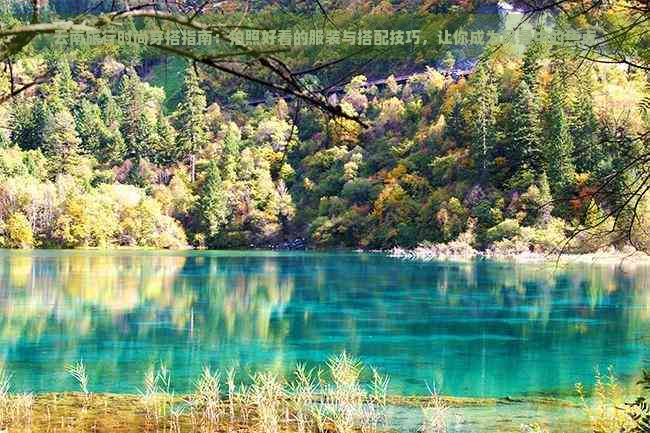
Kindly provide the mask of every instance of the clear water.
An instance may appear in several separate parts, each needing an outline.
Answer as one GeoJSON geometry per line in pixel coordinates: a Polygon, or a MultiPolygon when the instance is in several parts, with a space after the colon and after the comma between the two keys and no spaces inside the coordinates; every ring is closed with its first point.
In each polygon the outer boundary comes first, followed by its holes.
{"type": "Polygon", "coordinates": [[[613,267],[578,265],[557,269],[552,266],[497,264],[411,263],[378,255],[350,253],[198,252],[176,253],[150,252],[0,251],[0,363],[12,372],[15,389],[40,392],[71,390],[76,387],[64,371],[64,364],[83,359],[88,368],[92,391],[135,392],[149,366],[161,360],[171,368],[176,392],[186,392],[204,364],[218,368],[239,367],[244,373],[268,368],[286,375],[297,362],[320,365],[330,356],[346,350],[391,376],[391,393],[424,394],[433,382],[444,394],[479,397],[548,393],[558,395],[570,392],[575,382],[593,383],[594,369],[612,367],[622,376],[636,374],[647,359],[650,330],[650,269],[641,267],[629,273],[613,267]]]}

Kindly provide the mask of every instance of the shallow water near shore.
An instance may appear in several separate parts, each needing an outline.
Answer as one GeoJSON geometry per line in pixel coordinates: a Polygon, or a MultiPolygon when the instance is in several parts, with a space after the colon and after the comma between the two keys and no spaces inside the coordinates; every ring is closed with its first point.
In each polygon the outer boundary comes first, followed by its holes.
{"type": "Polygon", "coordinates": [[[12,373],[15,391],[56,392],[75,390],[75,383],[65,372],[64,365],[81,359],[86,363],[92,392],[135,393],[150,365],[162,361],[170,368],[175,391],[188,392],[204,364],[217,368],[237,367],[243,381],[251,371],[271,370],[288,375],[298,361],[313,366],[322,365],[330,356],[346,351],[391,376],[390,394],[425,395],[432,384],[444,395],[475,397],[571,396],[574,383],[592,384],[596,367],[603,371],[610,365],[625,382],[637,374],[647,361],[650,317],[650,273],[645,266],[626,271],[615,266],[490,263],[409,262],[376,254],[350,253],[273,252],[42,251],[22,252],[0,251],[0,362],[12,373]]]}
{"type": "MultiPolygon", "coordinates": [[[[11,432],[20,433],[47,431],[53,433],[92,431],[98,433],[120,432],[165,431],[195,432],[200,430],[187,411],[183,411],[175,423],[170,418],[154,423],[148,419],[140,397],[128,394],[93,394],[88,396],[78,393],[49,393],[37,395],[33,409],[29,416],[11,427],[11,432]]],[[[553,402],[519,401],[515,402],[473,400],[452,402],[447,418],[447,433],[486,433],[490,432],[511,433],[521,433],[522,426],[537,423],[554,432],[575,433],[586,433],[591,431],[578,407],[553,402]]],[[[377,431],[414,432],[420,431],[423,419],[421,409],[416,405],[403,402],[398,398],[386,407],[385,419],[377,431]]],[[[252,431],[258,431],[255,423],[228,424],[228,415],[222,418],[223,426],[219,431],[252,431]]],[[[187,396],[175,396],[176,405],[183,406],[187,396]]]]}

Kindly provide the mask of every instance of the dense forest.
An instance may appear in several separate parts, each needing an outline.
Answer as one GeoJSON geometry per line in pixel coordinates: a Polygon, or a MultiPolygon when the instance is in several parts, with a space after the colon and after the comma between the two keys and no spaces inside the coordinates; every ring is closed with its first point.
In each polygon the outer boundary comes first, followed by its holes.
{"type": "MultiPolygon", "coordinates": [[[[221,248],[264,247],[291,244],[317,247],[384,248],[456,241],[478,248],[508,251],[593,251],[606,246],[648,242],[645,230],[646,200],[635,204],[634,214],[610,214],[638,174],[626,168],[631,158],[644,152],[648,144],[635,138],[648,128],[650,120],[642,102],[648,96],[647,75],[641,70],[619,65],[583,64],[554,55],[550,46],[532,43],[521,60],[494,58],[480,62],[469,76],[458,78],[432,66],[415,67],[407,81],[398,82],[388,70],[385,84],[375,86],[360,74],[329,98],[363,122],[334,117],[301,103],[269,94],[264,103],[253,103],[247,88],[216,77],[203,67],[176,59],[153,62],[123,62],[111,59],[67,60],[63,57],[24,59],[14,64],[12,74],[28,78],[44,63],[54,72],[52,79],[0,105],[0,245],[7,248],[61,248],[134,246],[164,248],[200,247],[221,248]],[[607,184],[608,197],[593,195],[601,180],[614,173],[622,174],[607,184]],[[625,239],[616,236],[615,226],[626,226],[633,221],[625,239]]],[[[0,85],[6,90],[11,85],[5,68],[0,85]]]]}

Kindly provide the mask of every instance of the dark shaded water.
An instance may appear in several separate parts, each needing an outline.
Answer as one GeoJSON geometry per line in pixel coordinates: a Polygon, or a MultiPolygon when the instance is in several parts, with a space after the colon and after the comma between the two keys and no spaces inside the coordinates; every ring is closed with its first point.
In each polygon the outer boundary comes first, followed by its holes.
{"type": "Polygon", "coordinates": [[[204,365],[223,368],[236,366],[245,371],[272,369],[286,374],[298,361],[316,365],[345,349],[391,376],[391,393],[426,394],[433,381],[444,394],[477,397],[570,392],[575,382],[592,383],[596,366],[604,370],[610,365],[623,376],[637,373],[647,359],[648,347],[645,337],[650,336],[650,269],[640,268],[628,273],[616,268],[578,265],[557,269],[552,266],[497,264],[412,263],[377,255],[349,253],[199,252],[176,253],[148,252],[0,251],[0,361],[13,375],[16,390],[49,391],[74,389],[74,384],[64,373],[64,364],[81,359],[88,365],[91,391],[135,392],[150,364],[163,360],[171,369],[176,391],[186,392],[204,365]]]}

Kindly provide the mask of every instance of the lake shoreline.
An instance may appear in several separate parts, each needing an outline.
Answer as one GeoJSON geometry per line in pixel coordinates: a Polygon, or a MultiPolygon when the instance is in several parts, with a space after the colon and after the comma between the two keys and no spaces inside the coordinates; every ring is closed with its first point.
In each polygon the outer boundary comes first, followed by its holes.
{"type": "MultiPolygon", "coordinates": [[[[563,408],[580,408],[580,404],[570,399],[541,396],[491,397],[459,397],[448,395],[436,395],[435,398],[443,402],[450,408],[483,407],[506,406],[525,404],[563,408]]],[[[131,403],[137,403],[143,396],[139,394],[128,392],[91,392],[87,395],[78,391],[49,391],[33,393],[20,393],[11,395],[33,395],[35,402],[39,401],[49,403],[69,400],[90,401],[94,399],[122,400],[131,403]]],[[[431,401],[432,395],[410,395],[390,394],[385,397],[386,404],[391,406],[419,408],[431,401]]],[[[192,397],[191,393],[174,394],[174,399],[180,402],[188,401],[192,397]]],[[[320,404],[326,397],[315,395],[311,402],[320,404]]]]}
{"type": "Polygon", "coordinates": [[[449,244],[437,244],[430,247],[421,246],[413,248],[396,247],[388,249],[330,248],[311,248],[306,246],[299,248],[254,247],[243,249],[236,248],[216,249],[211,249],[188,246],[183,248],[167,249],[162,249],[150,247],[118,246],[113,246],[109,248],[91,247],[82,247],[66,249],[56,248],[40,248],[22,249],[0,248],[0,251],[16,252],[45,251],[52,251],[109,252],[113,251],[126,252],[209,252],[215,251],[222,252],[234,251],[241,252],[294,252],[321,253],[334,252],[341,253],[350,252],[386,255],[390,257],[423,262],[435,261],[468,262],[479,260],[508,263],[523,264],[543,264],[547,263],[564,264],[623,265],[650,265],[650,254],[640,251],[620,251],[612,248],[607,250],[588,253],[562,253],[556,252],[542,253],[536,252],[510,253],[504,253],[487,250],[476,250],[470,247],[464,247],[460,250],[449,244]]]}
{"type": "Polygon", "coordinates": [[[620,251],[613,249],[589,253],[563,253],[555,252],[549,253],[527,252],[511,254],[487,250],[483,251],[466,248],[459,250],[453,247],[442,247],[438,245],[427,247],[422,246],[411,249],[396,247],[389,250],[376,250],[371,252],[386,254],[391,257],[422,262],[440,261],[467,262],[482,260],[494,262],[521,264],[581,264],[627,266],[650,265],[650,255],[640,251],[620,251]]]}

